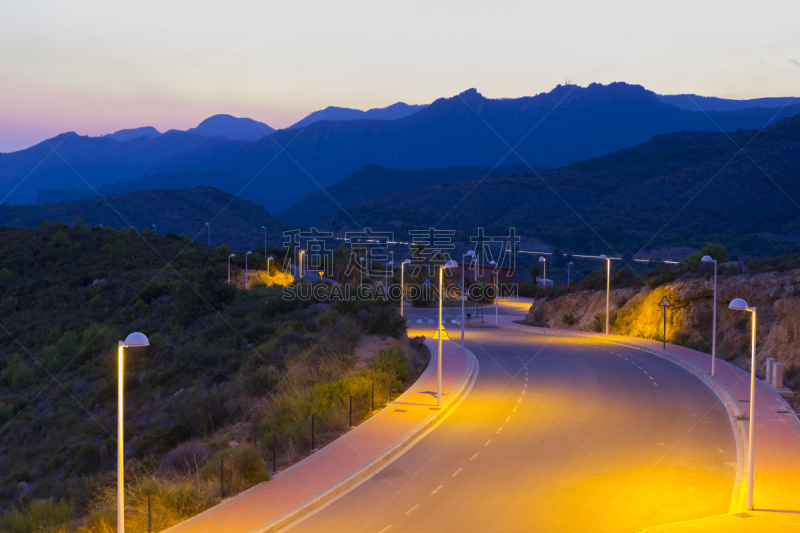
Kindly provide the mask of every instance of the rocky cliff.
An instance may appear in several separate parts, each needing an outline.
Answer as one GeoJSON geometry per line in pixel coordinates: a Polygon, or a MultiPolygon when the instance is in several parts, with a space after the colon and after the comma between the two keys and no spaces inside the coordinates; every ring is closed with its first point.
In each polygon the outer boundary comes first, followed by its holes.
{"type": "MultiPolygon", "coordinates": [[[[784,364],[790,375],[800,372],[800,269],[785,272],[747,273],[719,278],[717,301],[717,355],[749,369],[750,313],[730,311],[728,305],[733,298],[743,298],[752,306],[757,306],[757,363],[762,376],[766,358],[773,357],[784,364]]],[[[683,279],[655,288],[624,288],[612,290],[610,296],[611,333],[660,340],[664,326],[662,308],[657,304],[666,296],[672,305],[667,310],[666,331],[667,341],[710,353],[711,349],[713,306],[713,276],[683,279]]],[[[605,321],[605,291],[582,290],[551,300],[539,300],[532,305],[526,319],[526,324],[553,328],[602,331],[605,321]]]]}

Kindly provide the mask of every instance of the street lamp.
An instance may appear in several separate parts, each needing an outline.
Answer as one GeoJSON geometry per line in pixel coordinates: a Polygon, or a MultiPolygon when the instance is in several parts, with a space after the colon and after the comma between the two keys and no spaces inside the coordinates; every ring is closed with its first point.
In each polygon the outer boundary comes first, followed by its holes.
{"type": "Polygon", "coordinates": [[[744,299],[736,298],[730,302],[729,309],[737,311],[745,311],[752,312],[751,339],[751,382],[750,401],[749,430],[747,495],[747,510],[753,510],[754,466],[754,442],[755,386],[756,364],[756,307],[749,307],[744,299]]]}
{"type": "Polygon", "coordinates": [[[546,280],[547,282],[546,273],[546,260],[547,259],[542,256],[540,256],[538,260],[542,264],[543,268],[543,280],[542,278],[543,288],[546,296],[546,280]]]}
{"type": "Polygon", "coordinates": [[[605,336],[608,337],[609,335],[609,304],[610,282],[610,260],[604,253],[598,257],[605,260],[607,264],[607,284],[606,307],[606,315],[605,336]]]}
{"type": "Polygon", "coordinates": [[[567,286],[568,290],[570,286],[570,267],[573,266],[574,263],[573,262],[569,262],[568,265],[568,281],[567,286]]]}
{"type": "Polygon", "coordinates": [[[269,268],[269,262],[275,259],[271,256],[270,255],[267,259],[267,287],[269,287],[269,277],[270,273],[269,268]]]}
{"type": "MultiPolygon", "coordinates": [[[[495,300],[496,322],[496,326],[498,323],[498,313],[499,315],[498,307],[499,303],[498,292],[497,273],[495,273],[495,300]]],[[[489,264],[492,265],[493,269],[492,270],[494,271],[497,264],[493,259],[489,264]]]]}
{"type": "Polygon", "coordinates": [[[463,351],[465,348],[465,299],[466,295],[465,284],[465,272],[467,265],[466,258],[469,257],[470,265],[474,259],[475,254],[474,250],[470,250],[462,255],[462,272],[461,295],[461,347],[463,351]]]}
{"type": "Polygon", "coordinates": [[[302,281],[303,275],[303,256],[305,253],[305,251],[300,251],[299,256],[299,279],[301,279],[302,281]]]}
{"type": "Polygon", "coordinates": [[[441,398],[442,394],[441,390],[442,372],[442,339],[443,333],[442,314],[443,292],[443,273],[446,268],[457,268],[458,264],[454,260],[450,260],[440,267],[439,278],[439,319],[438,340],[437,389],[437,406],[441,406],[441,398]]]}
{"type": "Polygon", "coordinates": [[[707,255],[702,257],[701,261],[706,263],[713,262],[714,266],[714,280],[713,303],[713,312],[712,335],[712,353],[711,376],[715,376],[715,359],[716,337],[716,318],[717,296],[717,260],[707,255]]]}
{"type": "Polygon", "coordinates": [[[359,259],[360,263],[360,286],[364,285],[363,284],[363,277],[364,259],[365,261],[364,257],[360,257],[359,259]]]}
{"type": "MultiPolygon", "coordinates": [[[[385,278],[385,285],[384,289],[387,295],[388,295],[388,273],[389,269],[387,268],[386,267],[385,278]]],[[[386,266],[391,267],[393,272],[394,261],[389,261],[386,266]]]]}
{"type": "Polygon", "coordinates": [[[251,251],[247,251],[246,253],[246,290],[249,289],[248,269],[248,258],[247,256],[251,255],[253,253],[251,251]]]}
{"type": "Polygon", "coordinates": [[[154,228],[154,233],[157,234],[156,224],[152,224],[153,230],[154,228]]]}
{"type": "Polygon", "coordinates": [[[401,316],[404,316],[404,266],[411,263],[410,259],[405,259],[401,264],[401,304],[400,306],[401,316]]]}
{"type": "Polygon", "coordinates": [[[228,284],[230,284],[231,280],[231,268],[230,259],[236,256],[234,255],[236,254],[230,254],[228,258],[228,284]]]}
{"type": "Polygon", "coordinates": [[[123,426],[124,418],[124,409],[123,398],[124,391],[123,387],[124,379],[124,347],[144,347],[149,346],[149,340],[143,333],[135,332],[127,336],[126,340],[118,342],[118,487],[117,532],[124,533],[124,430],[123,426]]]}
{"type": "Polygon", "coordinates": [[[205,224],[208,230],[208,244],[210,247],[210,223],[206,222],[205,224]]]}
{"type": "Polygon", "coordinates": [[[267,256],[267,242],[266,244],[267,238],[267,231],[265,226],[261,226],[264,231],[264,245],[265,251],[264,249],[265,257],[266,258],[267,256]]]}

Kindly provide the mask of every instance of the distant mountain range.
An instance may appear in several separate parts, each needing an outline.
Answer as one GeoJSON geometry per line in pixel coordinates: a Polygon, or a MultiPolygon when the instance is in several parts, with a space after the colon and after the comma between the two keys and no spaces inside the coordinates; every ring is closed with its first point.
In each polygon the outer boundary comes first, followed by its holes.
{"type": "MultiPolygon", "coordinates": [[[[90,189],[149,176],[172,176],[182,172],[184,177],[215,179],[216,171],[254,181],[248,199],[275,213],[286,210],[306,195],[336,183],[369,164],[408,170],[467,166],[490,167],[527,163],[535,167],[557,167],[635,146],[660,134],[683,131],[754,130],[800,112],[800,105],[789,101],[785,107],[752,107],[722,111],[689,111],[683,96],[660,96],[639,86],[616,82],[609,85],[559,86],[547,93],[515,99],[486,99],[473,88],[451,98],[442,98],[425,107],[396,104],[382,110],[359,111],[329,108],[285,130],[280,130],[254,141],[231,139],[225,125],[233,119],[243,132],[247,123],[252,140],[263,126],[247,119],[213,117],[188,132],[172,131],[157,135],[149,129],[118,132],[122,142],[110,137],[90,138],[67,133],[23,151],[0,155],[0,191],[32,199],[39,190],[90,189]],[[406,114],[393,120],[375,120],[406,114]]],[[[704,107],[725,102],[743,105],[738,100],[702,100],[704,107]]],[[[46,197],[57,199],[58,193],[47,193],[46,197]]],[[[184,182],[186,186],[204,184],[184,182]]]]}
{"type": "MultiPolygon", "coordinates": [[[[771,236],[789,243],[800,242],[800,180],[796,179],[800,162],[800,115],[763,129],[728,134],[709,132],[683,132],[660,135],[635,147],[559,168],[520,176],[480,180],[455,180],[436,186],[390,192],[347,208],[347,213],[339,212],[326,226],[337,230],[366,226],[375,229],[391,229],[403,225],[471,230],[480,227],[516,227],[551,244],[580,250],[594,242],[594,249],[604,249],[603,240],[618,246],[642,245],[658,233],[653,243],[673,242],[702,244],[712,237],[736,243],[752,253],[759,241],[768,242],[771,236]]],[[[799,243],[792,250],[800,251],[799,243]]]]}
{"type": "Polygon", "coordinates": [[[319,111],[312,113],[303,119],[288,127],[287,129],[296,129],[304,127],[314,122],[323,121],[377,120],[396,120],[410,115],[427,107],[427,105],[409,105],[402,102],[398,102],[385,108],[376,108],[365,111],[355,109],[335,107],[331,106],[319,111]]]}
{"type": "Polygon", "coordinates": [[[773,109],[793,105],[800,103],[799,99],[795,97],[781,97],[763,98],[744,100],[736,100],[701,96],[693,94],[683,94],[679,95],[656,95],[661,102],[689,111],[738,111],[757,107],[773,109]]]}
{"type": "Polygon", "coordinates": [[[264,231],[261,226],[267,227],[268,245],[280,245],[285,225],[260,207],[212,187],[198,187],[188,189],[152,190],[121,194],[48,205],[24,206],[0,206],[0,226],[38,227],[45,218],[52,224],[60,220],[72,226],[79,217],[89,227],[101,224],[119,229],[133,226],[142,231],[156,225],[156,231],[162,235],[168,232],[184,234],[203,242],[207,242],[206,222],[211,222],[211,244],[217,246],[224,244],[239,249],[264,247],[264,231]]]}
{"type": "MultiPolygon", "coordinates": [[[[239,118],[224,114],[218,114],[204,120],[195,128],[191,128],[186,132],[205,137],[223,137],[231,140],[252,142],[272,133],[276,130],[265,124],[249,118],[239,118]]],[[[102,137],[108,138],[123,142],[143,136],[154,138],[162,134],[155,128],[149,126],[131,129],[124,129],[102,137]]],[[[180,132],[180,130],[170,130],[166,133],[180,132]]]]}

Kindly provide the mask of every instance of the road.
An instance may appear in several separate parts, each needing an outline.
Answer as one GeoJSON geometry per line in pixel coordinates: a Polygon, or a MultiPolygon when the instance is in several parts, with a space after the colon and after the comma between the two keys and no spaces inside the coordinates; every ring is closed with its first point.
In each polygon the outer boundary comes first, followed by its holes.
{"type": "MultiPolygon", "coordinates": [[[[467,346],[479,359],[480,373],[470,394],[448,418],[377,475],[291,528],[291,532],[462,532],[466,531],[537,532],[635,532],[649,526],[728,513],[736,469],[736,447],[728,415],[723,405],[703,382],[674,364],[651,354],[594,340],[566,339],[488,328],[468,330],[467,346]]],[[[413,329],[433,329],[434,309],[407,311],[413,329]]],[[[456,341],[461,330],[447,319],[450,337],[456,341]]],[[[452,307],[444,312],[450,319],[461,311],[452,307]]],[[[519,313],[509,306],[502,313],[519,313]]]]}

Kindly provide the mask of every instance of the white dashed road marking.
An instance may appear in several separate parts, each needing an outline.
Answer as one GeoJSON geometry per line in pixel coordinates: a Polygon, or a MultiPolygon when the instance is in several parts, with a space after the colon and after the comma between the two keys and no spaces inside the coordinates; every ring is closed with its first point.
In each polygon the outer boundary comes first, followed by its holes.
{"type": "Polygon", "coordinates": [[[474,460],[479,454],[480,453],[475,453],[470,459],[470,461],[474,460]]]}
{"type": "Polygon", "coordinates": [[[419,506],[419,504],[417,504],[414,506],[405,513],[407,515],[411,513],[416,510],[419,506]]]}
{"type": "Polygon", "coordinates": [[[443,485],[439,485],[434,491],[432,491],[431,495],[433,495],[440,491],[443,487],[443,485]]]}
{"type": "Polygon", "coordinates": [[[496,432],[496,434],[498,434],[502,431],[503,427],[500,427],[496,432]]]}
{"type": "Polygon", "coordinates": [[[484,446],[488,446],[492,441],[492,439],[489,439],[484,445],[484,446]]]}
{"type": "Polygon", "coordinates": [[[384,533],[389,530],[392,526],[390,525],[388,526],[379,532],[380,533],[384,533]]]}
{"type": "Polygon", "coordinates": [[[452,474],[452,477],[454,477],[460,473],[462,469],[463,468],[459,468],[457,471],[452,474]]]}

